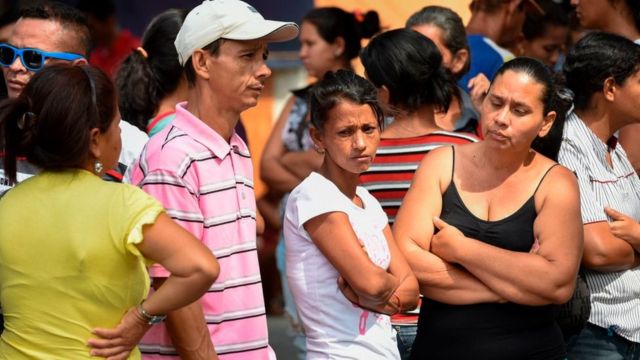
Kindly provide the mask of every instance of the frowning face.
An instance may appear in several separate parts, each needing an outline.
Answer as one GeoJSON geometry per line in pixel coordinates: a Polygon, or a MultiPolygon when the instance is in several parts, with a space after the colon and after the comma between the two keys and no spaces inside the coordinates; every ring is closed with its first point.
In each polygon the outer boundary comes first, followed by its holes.
{"type": "Polygon", "coordinates": [[[517,150],[528,149],[536,137],[546,135],[555,119],[555,112],[544,113],[544,105],[542,99],[544,86],[526,73],[507,70],[495,78],[483,103],[482,116],[484,138],[489,145],[507,149],[517,150]]]}
{"type": "Polygon", "coordinates": [[[340,168],[344,171],[355,174],[359,174],[367,170],[373,161],[380,139],[380,130],[377,118],[371,106],[366,104],[362,105],[353,103],[347,100],[341,100],[334,108],[329,111],[327,120],[324,122],[323,129],[313,129],[312,136],[317,146],[325,150],[325,162],[327,166],[340,168]]]}

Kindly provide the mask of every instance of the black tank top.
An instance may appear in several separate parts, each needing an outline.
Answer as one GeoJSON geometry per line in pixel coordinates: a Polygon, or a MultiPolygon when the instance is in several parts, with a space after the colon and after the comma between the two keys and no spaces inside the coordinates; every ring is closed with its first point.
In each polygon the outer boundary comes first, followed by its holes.
{"type": "MultiPolygon", "coordinates": [[[[488,303],[468,305],[449,305],[425,298],[422,303],[416,339],[413,346],[411,359],[562,359],[565,355],[564,343],[561,332],[554,319],[554,311],[552,305],[540,306],[529,306],[510,303],[488,303]]],[[[517,211],[503,219],[496,221],[486,221],[475,216],[464,204],[453,180],[453,171],[455,167],[455,151],[453,151],[452,180],[443,195],[441,219],[459,229],[464,235],[507,250],[522,252],[530,252],[535,240],[533,224],[537,214],[535,207],[535,194],[546,175],[556,164],[550,167],[542,177],[533,195],[517,211]]],[[[518,269],[505,269],[505,271],[518,271],[518,269]]]]}

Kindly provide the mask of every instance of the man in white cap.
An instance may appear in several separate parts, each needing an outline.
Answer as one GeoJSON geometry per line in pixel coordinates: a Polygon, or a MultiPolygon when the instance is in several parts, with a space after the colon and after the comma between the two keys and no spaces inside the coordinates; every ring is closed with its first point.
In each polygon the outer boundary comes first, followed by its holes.
{"type": "MultiPolygon", "coordinates": [[[[253,7],[239,0],[215,0],[203,2],[188,14],[175,41],[180,63],[184,65],[189,86],[188,101],[177,105],[175,121],[152,138],[131,171],[131,181],[162,202],[171,217],[203,241],[217,257],[221,267],[219,279],[200,301],[169,314],[149,314],[149,323],[159,322],[166,315],[167,320],[151,329],[140,345],[144,359],[213,359],[216,355],[221,359],[275,359],[268,342],[265,309],[256,249],[256,210],[251,159],[246,145],[233,130],[242,112],[256,105],[271,70],[266,65],[268,42],[291,40],[298,35],[298,26],[294,23],[265,20],[253,7]]],[[[169,275],[165,269],[155,266],[150,269],[156,291],[162,291],[161,284],[169,275]]]]}

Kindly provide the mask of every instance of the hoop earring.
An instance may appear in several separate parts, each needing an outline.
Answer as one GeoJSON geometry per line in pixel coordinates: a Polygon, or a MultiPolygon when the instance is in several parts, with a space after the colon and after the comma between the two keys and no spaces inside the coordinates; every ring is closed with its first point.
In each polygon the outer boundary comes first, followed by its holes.
{"type": "Polygon", "coordinates": [[[94,164],[94,171],[98,176],[104,169],[104,167],[101,161],[100,160],[96,160],[94,164]]]}

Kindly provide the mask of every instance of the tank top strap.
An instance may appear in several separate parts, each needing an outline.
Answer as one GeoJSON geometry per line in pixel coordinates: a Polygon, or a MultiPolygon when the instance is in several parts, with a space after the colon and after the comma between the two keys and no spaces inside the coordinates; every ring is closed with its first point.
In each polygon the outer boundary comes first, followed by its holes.
{"type": "Polygon", "coordinates": [[[559,165],[558,163],[555,163],[547,169],[543,176],[541,178],[533,194],[534,197],[535,195],[549,172],[555,167],[559,165]]]}
{"type": "Polygon", "coordinates": [[[451,145],[452,153],[452,162],[451,177],[451,181],[452,183],[454,178],[455,162],[455,145],[451,145]]]}

